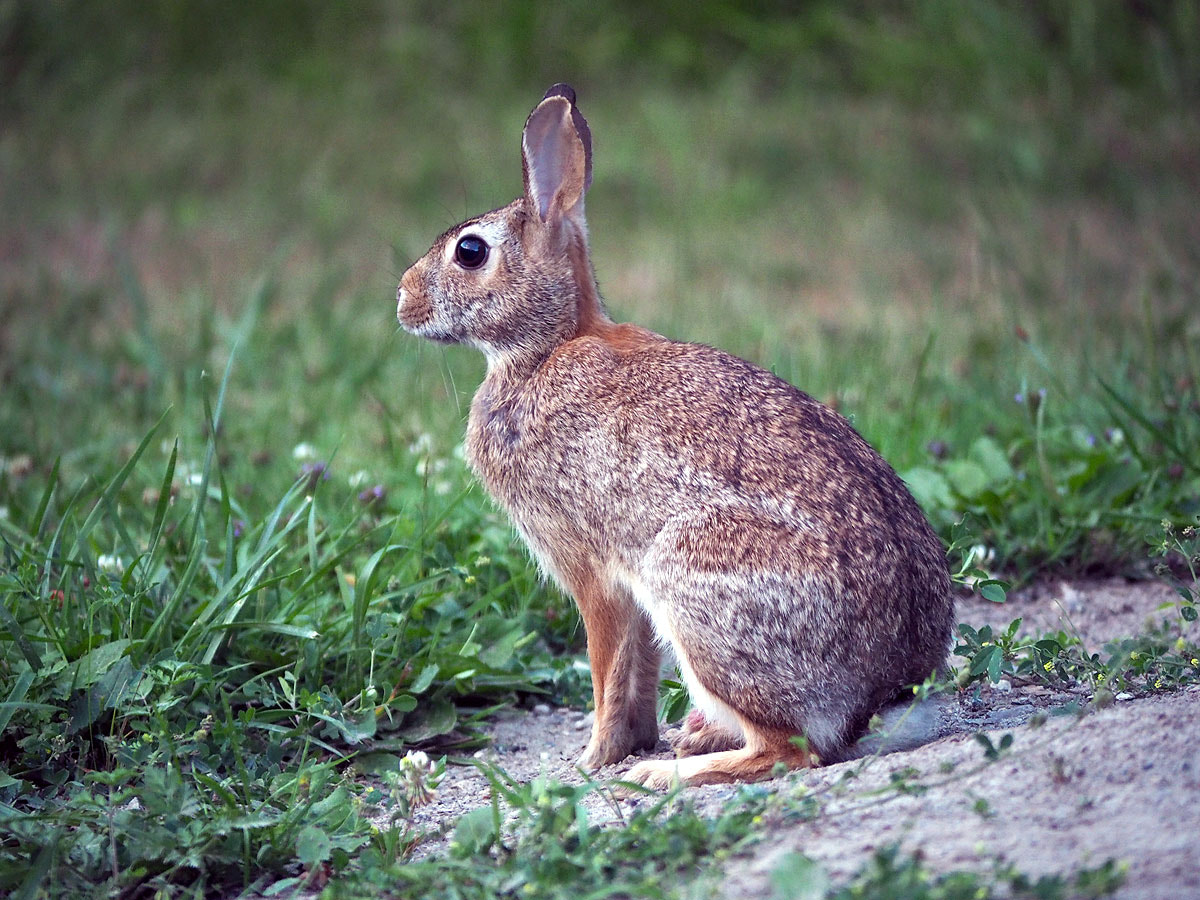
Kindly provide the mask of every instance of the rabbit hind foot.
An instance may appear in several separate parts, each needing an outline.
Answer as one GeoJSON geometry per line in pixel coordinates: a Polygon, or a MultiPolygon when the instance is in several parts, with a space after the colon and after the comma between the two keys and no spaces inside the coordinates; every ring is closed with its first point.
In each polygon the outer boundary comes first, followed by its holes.
{"type": "Polygon", "coordinates": [[[693,709],[686,719],[681,729],[670,736],[670,741],[677,758],[737,749],[742,747],[745,743],[740,730],[735,731],[721,721],[708,718],[698,709],[693,709]]]}
{"type": "Polygon", "coordinates": [[[756,781],[771,777],[779,764],[788,769],[814,766],[817,762],[816,756],[791,734],[784,732],[769,732],[758,729],[747,729],[747,745],[739,749],[707,753],[674,760],[648,760],[635,765],[622,779],[655,790],[666,790],[677,784],[690,786],[743,781],[756,781]]]}

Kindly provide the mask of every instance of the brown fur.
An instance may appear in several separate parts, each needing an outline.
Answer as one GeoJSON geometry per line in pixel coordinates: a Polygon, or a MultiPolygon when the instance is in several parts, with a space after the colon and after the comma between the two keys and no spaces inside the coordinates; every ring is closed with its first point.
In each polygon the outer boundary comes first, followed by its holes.
{"type": "MultiPolygon", "coordinates": [[[[467,431],[467,458],[491,494],[506,509],[543,569],[577,600],[587,632],[597,719],[581,764],[597,767],[654,744],[659,642],[671,646],[705,721],[677,741],[677,752],[701,754],[678,764],[679,777],[690,783],[765,777],[779,761],[790,767],[837,753],[860,734],[878,707],[943,663],[948,649],[952,610],[943,548],[900,479],[841,416],[757,366],[713,348],[675,342],[633,325],[613,323],[603,307],[589,261],[583,197],[590,179],[590,134],[568,87],[556,86],[530,115],[522,145],[526,194],[516,202],[451,228],[404,276],[398,294],[398,319],[409,331],[438,340],[469,342],[487,354],[489,371],[472,404],[467,431]],[[454,260],[454,246],[464,234],[485,239],[491,249],[485,265],[468,270],[454,260]],[[798,749],[791,739],[803,733],[810,749],[798,749]]],[[[644,763],[630,771],[633,779],[660,788],[676,773],[675,764],[644,763]]]]}

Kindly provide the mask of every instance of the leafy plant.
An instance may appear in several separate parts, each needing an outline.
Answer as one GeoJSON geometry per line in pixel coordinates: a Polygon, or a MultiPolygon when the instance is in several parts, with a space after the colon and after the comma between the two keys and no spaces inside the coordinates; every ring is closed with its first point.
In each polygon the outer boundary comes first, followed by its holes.
{"type": "Polygon", "coordinates": [[[959,642],[954,652],[966,658],[968,663],[959,676],[961,685],[986,680],[996,684],[1002,679],[1059,686],[1081,684],[1089,686],[1099,695],[1114,691],[1154,691],[1172,689],[1200,682],[1200,646],[1184,633],[1189,622],[1183,612],[1187,607],[1182,605],[1177,623],[1166,619],[1157,627],[1134,636],[1106,643],[1100,652],[1087,653],[1077,637],[1063,632],[1037,637],[1018,637],[1021,619],[1014,620],[1000,633],[986,625],[976,629],[964,623],[958,626],[959,642]]]}

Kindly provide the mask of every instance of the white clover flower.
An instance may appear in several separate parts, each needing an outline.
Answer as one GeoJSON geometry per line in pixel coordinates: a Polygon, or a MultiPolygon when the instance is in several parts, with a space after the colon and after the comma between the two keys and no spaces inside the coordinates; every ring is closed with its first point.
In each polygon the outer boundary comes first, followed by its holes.
{"type": "Polygon", "coordinates": [[[0,456],[0,473],[7,473],[16,478],[22,478],[32,472],[34,468],[34,464],[32,458],[29,454],[19,454],[12,457],[0,456]]]}
{"type": "Polygon", "coordinates": [[[424,477],[428,474],[439,474],[445,471],[447,467],[447,460],[440,458],[424,457],[416,463],[415,469],[416,473],[419,477],[424,477]]]}
{"type": "Polygon", "coordinates": [[[434,441],[432,435],[423,432],[410,444],[408,449],[411,454],[416,455],[422,455],[431,453],[434,447],[434,441]]]}
{"type": "Polygon", "coordinates": [[[114,575],[119,575],[124,573],[124,564],[118,555],[101,554],[97,560],[97,566],[99,570],[107,574],[114,575]]]}
{"type": "Polygon", "coordinates": [[[430,772],[434,769],[427,754],[423,751],[418,750],[416,751],[409,751],[402,759],[400,763],[401,767],[422,772],[430,772]]]}
{"type": "Polygon", "coordinates": [[[310,461],[317,459],[317,452],[315,447],[311,443],[305,442],[301,442],[294,447],[292,453],[293,459],[300,461],[310,461]]]}
{"type": "Polygon", "coordinates": [[[982,544],[978,544],[971,547],[968,553],[968,563],[986,570],[995,561],[995,549],[982,544]]]}
{"type": "Polygon", "coordinates": [[[348,477],[348,483],[351,488],[358,489],[369,483],[371,479],[370,473],[365,470],[357,470],[348,477]]]}

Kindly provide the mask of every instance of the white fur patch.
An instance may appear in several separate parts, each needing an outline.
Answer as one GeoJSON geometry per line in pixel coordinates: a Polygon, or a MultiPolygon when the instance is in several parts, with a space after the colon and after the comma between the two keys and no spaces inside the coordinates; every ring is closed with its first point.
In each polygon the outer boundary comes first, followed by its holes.
{"type": "Polygon", "coordinates": [[[730,706],[707,690],[699,681],[689,660],[689,653],[678,640],[661,604],[657,603],[649,589],[636,574],[623,569],[615,572],[610,571],[610,576],[627,587],[638,604],[649,616],[659,642],[673,652],[693,704],[704,714],[707,719],[724,727],[732,733],[741,736],[743,732],[736,715],[730,706]]]}

